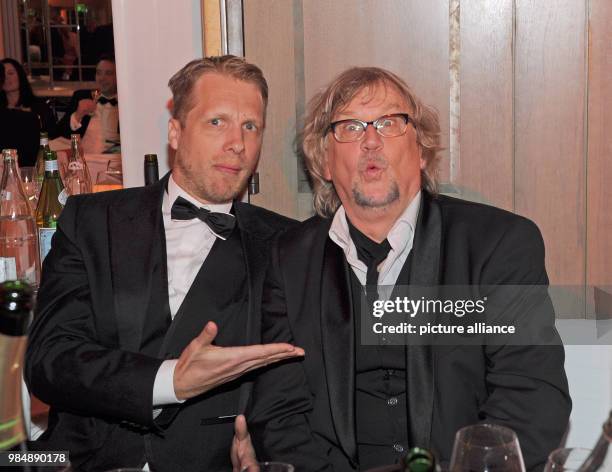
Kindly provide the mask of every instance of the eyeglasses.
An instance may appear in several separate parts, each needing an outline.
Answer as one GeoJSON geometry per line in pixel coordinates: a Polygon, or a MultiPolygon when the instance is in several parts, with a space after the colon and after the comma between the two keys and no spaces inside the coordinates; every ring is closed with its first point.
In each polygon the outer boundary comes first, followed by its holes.
{"type": "Polygon", "coordinates": [[[368,126],[372,125],[379,135],[386,137],[397,137],[405,134],[409,123],[415,124],[408,114],[404,113],[393,114],[385,115],[373,121],[367,122],[355,119],[340,120],[331,123],[329,129],[333,134],[336,140],[341,143],[346,143],[358,141],[363,137],[368,126]]]}

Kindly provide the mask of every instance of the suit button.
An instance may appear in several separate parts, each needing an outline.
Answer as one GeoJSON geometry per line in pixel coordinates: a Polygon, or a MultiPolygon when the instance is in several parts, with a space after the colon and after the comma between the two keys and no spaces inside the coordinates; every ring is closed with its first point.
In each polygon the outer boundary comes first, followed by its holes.
{"type": "Polygon", "coordinates": [[[396,452],[400,453],[404,452],[404,447],[400,444],[395,444],[394,443],[393,448],[396,452]]]}
{"type": "Polygon", "coordinates": [[[396,397],[392,397],[387,400],[387,404],[390,406],[396,406],[398,403],[398,399],[396,397]]]}

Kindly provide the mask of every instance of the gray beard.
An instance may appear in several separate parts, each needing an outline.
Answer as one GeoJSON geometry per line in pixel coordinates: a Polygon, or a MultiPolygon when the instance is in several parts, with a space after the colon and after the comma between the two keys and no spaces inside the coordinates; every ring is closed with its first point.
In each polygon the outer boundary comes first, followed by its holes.
{"type": "Polygon", "coordinates": [[[354,186],[352,190],[354,200],[357,205],[364,208],[377,209],[385,207],[398,200],[400,196],[398,186],[396,182],[393,182],[389,191],[385,198],[381,200],[376,201],[372,198],[365,195],[358,189],[357,185],[354,186]]]}

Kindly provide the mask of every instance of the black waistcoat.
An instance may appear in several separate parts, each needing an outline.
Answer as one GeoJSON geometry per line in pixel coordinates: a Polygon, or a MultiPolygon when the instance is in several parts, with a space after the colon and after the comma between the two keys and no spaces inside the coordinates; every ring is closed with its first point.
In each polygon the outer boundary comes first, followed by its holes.
{"type": "MultiPolygon", "coordinates": [[[[214,344],[221,346],[246,345],[246,321],[248,313],[248,283],[240,231],[237,226],[231,236],[225,241],[217,239],[199,271],[173,320],[171,319],[168,298],[166,264],[155,265],[153,286],[140,351],[145,354],[167,359],[178,358],[183,350],[201,331],[208,321],[214,321],[219,329],[214,344]]],[[[136,430],[125,424],[120,425],[105,446],[118,451],[116,457],[131,457],[135,459],[114,466],[141,466],[147,461],[150,469],[157,472],[174,471],[222,471],[231,470],[230,449],[233,433],[233,415],[237,415],[242,380],[238,379],[187,401],[178,407],[178,413],[157,433],[136,430]]]]}
{"type": "MultiPolygon", "coordinates": [[[[353,271],[349,269],[351,281],[355,326],[355,382],[356,436],[360,469],[366,469],[382,465],[393,464],[406,453],[408,446],[406,379],[406,355],[404,346],[362,345],[360,338],[361,328],[360,312],[362,304],[360,298],[363,291],[363,287],[353,271]]],[[[412,251],[401,269],[396,285],[409,285],[412,251]]]]}

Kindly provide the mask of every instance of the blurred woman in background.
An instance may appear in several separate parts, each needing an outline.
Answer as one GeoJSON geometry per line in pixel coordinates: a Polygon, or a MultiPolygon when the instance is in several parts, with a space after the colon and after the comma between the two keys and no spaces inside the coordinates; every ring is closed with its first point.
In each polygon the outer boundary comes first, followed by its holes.
{"type": "MultiPolygon", "coordinates": [[[[36,160],[37,152],[39,144],[39,135],[40,127],[38,118],[34,113],[17,109],[13,109],[0,105],[0,150],[5,149],[17,149],[18,154],[19,167],[29,166],[33,166],[36,160]]],[[[4,67],[0,67],[0,101],[6,102],[6,96],[2,88],[5,81],[4,67]]]]}
{"type": "Polygon", "coordinates": [[[0,108],[6,107],[10,109],[15,109],[32,112],[38,117],[40,125],[40,129],[48,133],[51,140],[59,135],[55,117],[52,111],[44,99],[35,96],[27,77],[25,70],[19,62],[11,58],[5,58],[0,62],[3,64],[5,79],[3,88],[4,96],[0,97],[0,108]]]}

